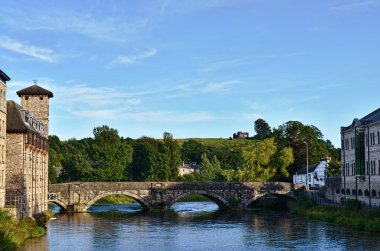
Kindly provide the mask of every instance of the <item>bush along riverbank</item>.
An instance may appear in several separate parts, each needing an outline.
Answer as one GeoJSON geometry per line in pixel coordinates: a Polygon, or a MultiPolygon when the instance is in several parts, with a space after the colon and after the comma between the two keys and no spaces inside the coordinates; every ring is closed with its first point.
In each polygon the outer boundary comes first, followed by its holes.
{"type": "Polygon", "coordinates": [[[48,219],[52,216],[52,212],[48,212],[37,217],[36,216],[36,220],[26,219],[19,221],[15,219],[6,211],[0,210],[0,251],[7,250],[13,250],[20,246],[26,239],[44,236],[46,233],[46,223],[48,219]]]}
{"type": "Polygon", "coordinates": [[[380,233],[380,211],[368,209],[369,208],[362,208],[360,202],[356,200],[351,200],[347,201],[347,206],[344,208],[339,208],[324,206],[319,206],[313,201],[305,197],[299,199],[299,203],[295,204],[291,209],[291,213],[303,217],[310,219],[322,220],[334,223],[343,226],[358,230],[380,233]]]}

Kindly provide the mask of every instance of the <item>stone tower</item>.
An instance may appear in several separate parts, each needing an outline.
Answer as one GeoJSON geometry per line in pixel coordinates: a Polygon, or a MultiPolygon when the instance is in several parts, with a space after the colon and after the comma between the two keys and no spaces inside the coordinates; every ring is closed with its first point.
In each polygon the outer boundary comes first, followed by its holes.
{"type": "Polygon", "coordinates": [[[16,92],[21,99],[21,106],[23,107],[31,113],[37,118],[41,120],[44,126],[44,135],[47,139],[49,135],[49,98],[53,98],[53,93],[41,87],[36,84],[16,92]]]}
{"type": "Polygon", "coordinates": [[[6,114],[7,110],[6,97],[6,81],[9,81],[10,79],[0,68],[0,208],[5,206],[5,180],[6,172],[5,174],[6,166],[6,114]]]}

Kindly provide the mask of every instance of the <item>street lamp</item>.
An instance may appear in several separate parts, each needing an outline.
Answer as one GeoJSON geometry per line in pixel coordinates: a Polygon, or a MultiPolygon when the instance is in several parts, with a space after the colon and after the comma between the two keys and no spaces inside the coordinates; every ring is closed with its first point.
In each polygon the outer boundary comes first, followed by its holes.
{"type": "Polygon", "coordinates": [[[304,142],[301,143],[306,145],[306,188],[307,192],[309,190],[308,179],[308,161],[309,163],[308,157],[309,159],[308,154],[308,144],[305,140],[304,142]]]}

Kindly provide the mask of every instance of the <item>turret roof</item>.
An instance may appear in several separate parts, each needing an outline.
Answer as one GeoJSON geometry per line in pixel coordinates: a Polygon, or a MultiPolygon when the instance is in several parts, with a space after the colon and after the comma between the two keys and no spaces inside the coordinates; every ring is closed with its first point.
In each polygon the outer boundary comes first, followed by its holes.
{"type": "Polygon", "coordinates": [[[10,79],[10,77],[8,76],[0,69],[0,78],[3,82],[11,80],[10,79]]]}
{"type": "Polygon", "coordinates": [[[49,98],[53,97],[53,93],[52,92],[45,89],[41,87],[36,84],[35,84],[31,86],[16,92],[19,97],[20,97],[24,95],[34,95],[38,96],[41,95],[45,95],[49,96],[49,98]]]}

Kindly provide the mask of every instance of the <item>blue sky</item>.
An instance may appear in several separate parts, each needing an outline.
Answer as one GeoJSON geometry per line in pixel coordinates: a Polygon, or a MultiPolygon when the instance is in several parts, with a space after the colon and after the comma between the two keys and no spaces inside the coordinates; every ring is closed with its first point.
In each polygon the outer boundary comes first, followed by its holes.
{"type": "Polygon", "coordinates": [[[0,1],[0,68],[11,77],[8,87],[8,99],[19,100],[14,92],[31,84],[36,79],[38,84],[54,92],[50,114],[50,133],[63,139],[89,137],[94,127],[105,124],[117,129],[122,136],[136,138],[144,135],[159,138],[165,130],[173,133],[175,138],[204,137],[227,138],[240,129],[254,135],[253,124],[256,119],[263,118],[274,128],[287,121],[296,120],[317,126],[327,138],[339,147],[340,126],[351,124],[353,118],[363,116],[379,107],[380,75],[380,0],[331,0],[327,1],[281,0],[223,0],[89,1],[0,1]]]}

